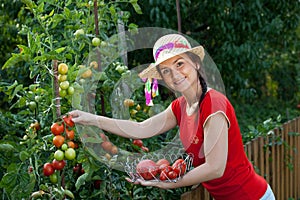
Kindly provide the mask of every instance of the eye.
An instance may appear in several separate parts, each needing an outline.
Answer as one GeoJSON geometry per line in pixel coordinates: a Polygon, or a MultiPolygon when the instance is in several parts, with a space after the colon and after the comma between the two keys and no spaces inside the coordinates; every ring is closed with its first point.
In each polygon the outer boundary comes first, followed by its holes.
{"type": "Polygon", "coordinates": [[[168,68],[163,68],[162,70],[161,68],[161,72],[163,75],[167,75],[170,74],[171,70],[168,68]]]}
{"type": "Polygon", "coordinates": [[[183,66],[184,64],[184,62],[182,61],[178,61],[176,64],[176,68],[179,68],[183,66]]]}

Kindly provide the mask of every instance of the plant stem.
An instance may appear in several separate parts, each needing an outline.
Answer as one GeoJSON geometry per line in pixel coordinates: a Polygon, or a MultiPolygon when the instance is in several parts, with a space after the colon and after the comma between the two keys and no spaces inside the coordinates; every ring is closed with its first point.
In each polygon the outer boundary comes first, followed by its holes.
{"type": "Polygon", "coordinates": [[[58,73],[58,62],[57,60],[53,60],[53,75],[54,73],[53,80],[54,93],[55,101],[55,113],[56,118],[59,118],[61,116],[60,99],[59,90],[58,73]]]}

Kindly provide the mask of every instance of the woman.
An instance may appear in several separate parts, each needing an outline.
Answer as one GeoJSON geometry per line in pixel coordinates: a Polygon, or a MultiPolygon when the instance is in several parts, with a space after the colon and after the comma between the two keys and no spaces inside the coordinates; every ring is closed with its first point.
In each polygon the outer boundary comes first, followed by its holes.
{"type": "Polygon", "coordinates": [[[194,154],[193,161],[193,169],[187,173],[175,183],[157,182],[146,181],[138,179],[134,184],[140,184],[146,186],[153,186],[165,189],[169,189],[200,184],[201,183],[216,200],[241,200],[275,199],[273,192],[265,179],[255,173],[252,165],[248,160],[245,154],[240,131],[233,107],[225,96],[221,93],[207,86],[203,69],[203,61],[205,56],[205,52],[202,46],[192,48],[186,38],[178,34],[170,34],[162,37],[156,42],[153,48],[153,54],[155,62],[138,75],[142,78],[151,78],[162,79],[171,89],[181,93],[182,96],[173,101],[166,110],[140,123],[127,120],[119,120],[95,115],[81,111],[72,111],[71,114],[75,123],[97,126],[102,129],[114,134],[124,137],[138,139],[148,138],[165,132],[179,125],[180,134],[180,138],[186,152],[194,154]]]}

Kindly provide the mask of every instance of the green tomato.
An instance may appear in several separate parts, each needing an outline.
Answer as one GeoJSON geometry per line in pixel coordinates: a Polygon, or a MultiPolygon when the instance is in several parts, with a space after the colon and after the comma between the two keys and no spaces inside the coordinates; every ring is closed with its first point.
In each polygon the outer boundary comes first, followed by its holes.
{"type": "Polygon", "coordinates": [[[117,70],[120,74],[124,72],[125,70],[124,66],[120,65],[118,65],[115,70],[117,70]]]}
{"type": "Polygon", "coordinates": [[[77,37],[84,34],[84,30],[83,29],[79,29],[75,31],[74,35],[77,37]]]}
{"type": "Polygon", "coordinates": [[[63,74],[65,75],[61,74],[59,74],[58,77],[58,81],[61,82],[68,80],[67,79],[67,75],[63,74]]]}
{"type": "Polygon", "coordinates": [[[95,46],[100,46],[101,42],[102,41],[98,38],[96,37],[92,39],[92,45],[95,46]]]}
{"type": "Polygon", "coordinates": [[[68,81],[64,81],[60,83],[60,88],[64,90],[68,89],[70,84],[69,83],[68,81]]]}
{"type": "Polygon", "coordinates": [[[68,145],[67,144],[63,144],[61,147],[62,150],[64,151],[68,149],[68,145]]]}
{"type": "Polygon", "coordinates": [[[82,86],[85,82],[85,79],[81,78],[79,81],[79,82],[82,86]]]}
{"type": "Polygon", "coordinates": [[[41,96],[37,95],[36,97],[35,95],[35,100],[36,102],[40,102],[42,98],[41,96]]]}
{"type": "Polygon", "coordinates": [[[64,63],[60,63],[58,66],[58,73],[63,75],[67,74],[68,70],[68,65],[64,63]]]}
{"type": "Polygon", "coordinates": [[[34,91],[32,92],[36,91],[37,87],[37,84],[31,84],[29,87],[30,91],[34,91]]]}
{"type": "Polygon", "coordinates": [[[74,149],[72,148],[68,148],[65,152],[65,158],[69,160],[71,160],[75,159],[76,155],[76,153],[74,149]]]}
{"type": "Polygon", "coordinates": [[[73,95],[75,90],[73,86],[69,86],[69,89],[68,87],[67,92],[69,95],[73,95]]]}
{"type": "Polygon", "coordinates": [[[29,102],[28,106],[31,111],[34,111],[35,110],[37,106],[36,102],[32,101],[30,102],[29,102]]]}
{"type": "Polygon", "coordinates": [[[102,47],[106,47],[107,46],[107,42],[103,41],[101,41],[101,45],[102,47]]]}
{"type": "Polygon", "coordinates": [[[59,88],[59,93],[60,97],[64,98],[67,94],[67,90],[66,90],[59,88]]]}
{"type": "Polygon", "coordinates": [[[56,184],[58,182],[58,178],[56,173],[53,173],[53,174],[49,176],[51,183],[56,184]]]}
{"type": "Polygon", "coordinates": [[[54,158],[59,161],[63,160],[65,156],[65,153],[61,150],[57,149],[59,150],[56,150],[54,154],[54,158]]]}

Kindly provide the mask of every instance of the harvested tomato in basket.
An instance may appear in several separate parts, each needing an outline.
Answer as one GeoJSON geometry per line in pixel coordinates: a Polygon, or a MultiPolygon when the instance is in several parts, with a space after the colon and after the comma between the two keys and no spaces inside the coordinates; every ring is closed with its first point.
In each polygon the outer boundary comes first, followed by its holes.
{"type": "Polygon", "coordinates": [[[179,175],[179,174],[181,175],[185,174],[187,166],[186,162],[182,159],[178,159],[173,163],[172,167],[175,172],[179,175]]]}
{"type": "Polygon", "coordinates": [[[147,159],[139,162],[136,167],[136,172],[142,177],[146,180],[150,180],[155,178],[155,176],[159,173],[159,169],[156,163],[153,161],[149,159],[147,159]]]}

